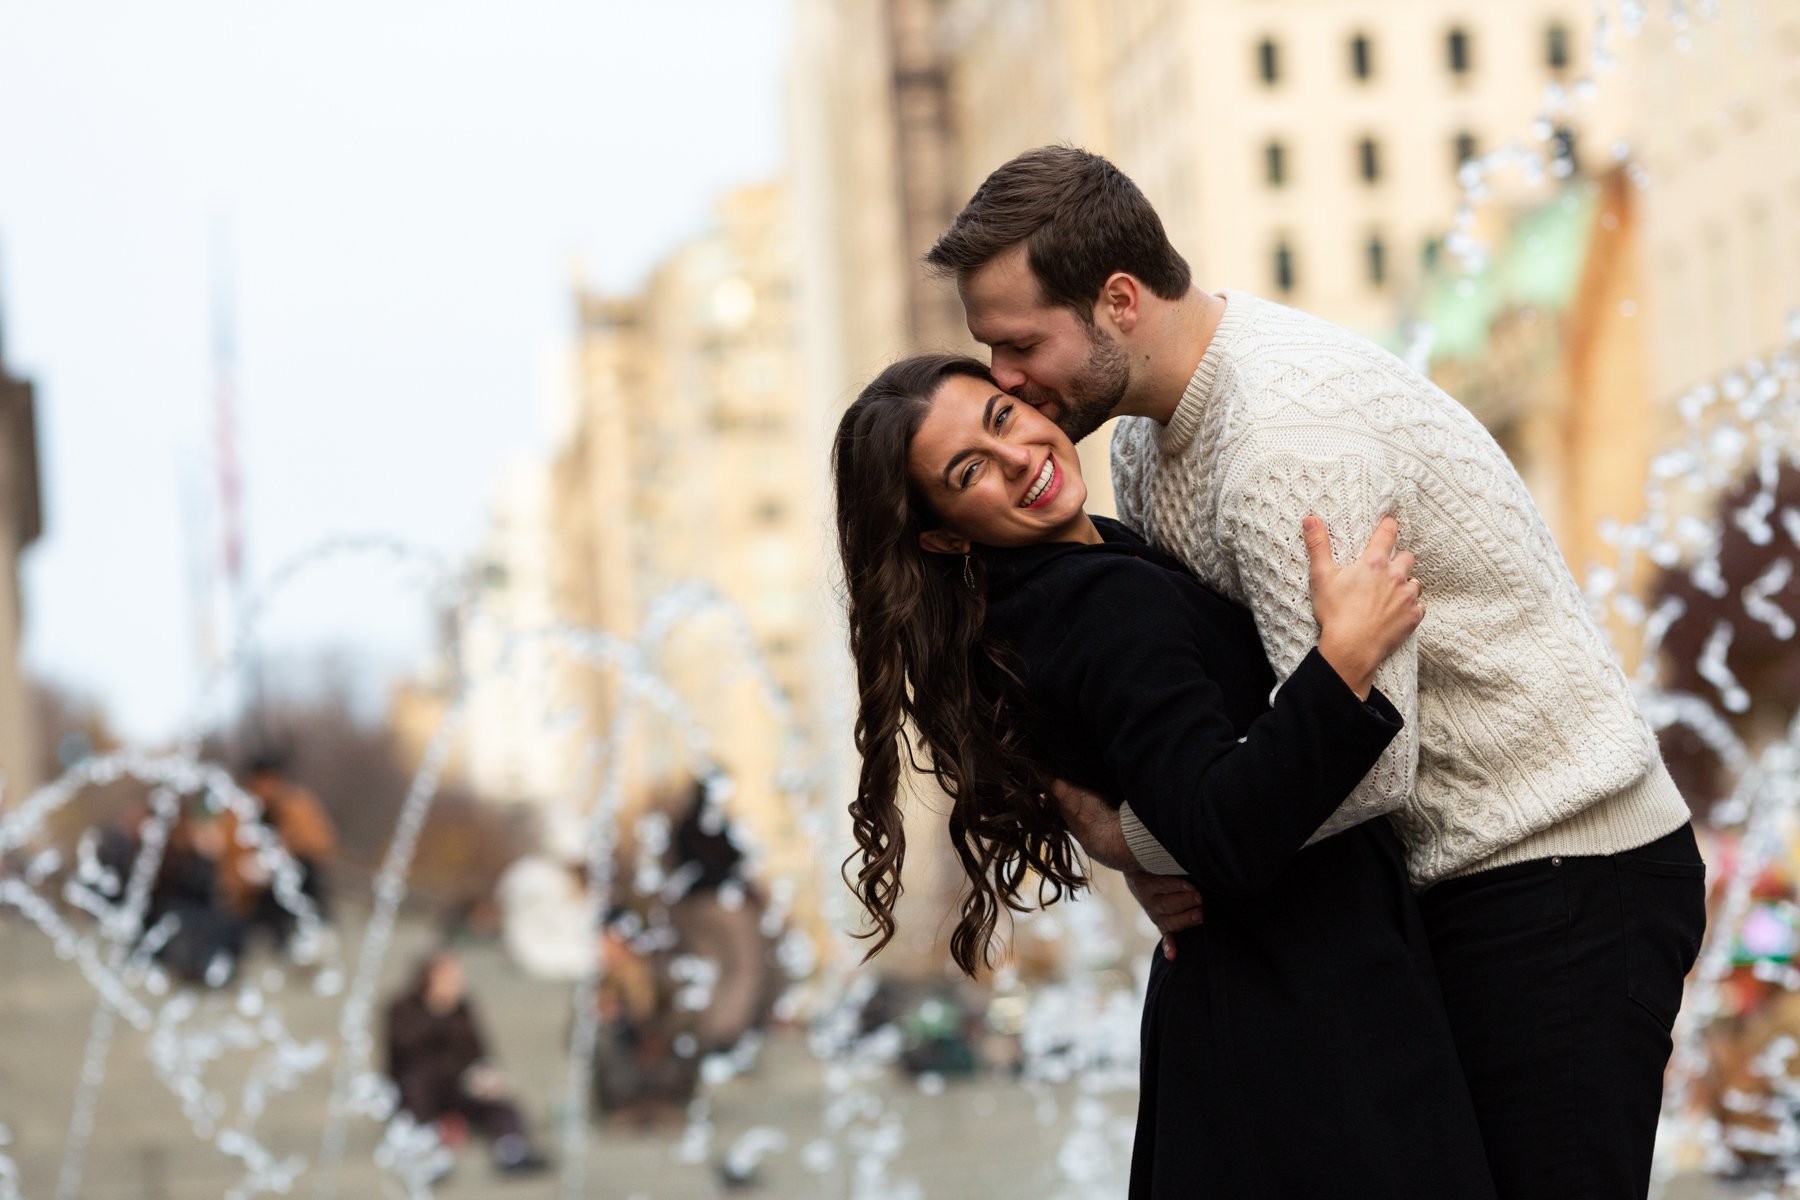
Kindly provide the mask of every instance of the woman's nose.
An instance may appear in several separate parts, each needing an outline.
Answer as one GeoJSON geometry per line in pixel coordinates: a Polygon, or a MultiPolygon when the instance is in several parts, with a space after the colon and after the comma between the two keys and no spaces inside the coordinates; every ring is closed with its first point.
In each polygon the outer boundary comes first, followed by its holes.
{"type": "Polygon", "coordinates": [[[1009,445],[1002,445],[997,452],[999,459],[1009,475],[1016,475],[1021,472],[1030,469],[1032,458],[1030,451],[1023,446],[1009,445]]]}

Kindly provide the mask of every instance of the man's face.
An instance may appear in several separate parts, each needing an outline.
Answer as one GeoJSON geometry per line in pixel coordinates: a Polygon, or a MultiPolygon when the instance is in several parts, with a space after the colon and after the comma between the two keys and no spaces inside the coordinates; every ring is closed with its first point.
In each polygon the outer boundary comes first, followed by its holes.
{"type": "Polygon", "coordinates": [[[1040,286],[1030,268],[1024,244],[1011,249],[968,275],[959,288],[971,336],[990,348],[993,373],[1001,386],[1057,423],[1072,440],[1081,440],[1112,416],[1125,395],[1130,375],[1128,354],[1100,328],[1084,321],[1066,306],[1044,304],[1040,286]]]}

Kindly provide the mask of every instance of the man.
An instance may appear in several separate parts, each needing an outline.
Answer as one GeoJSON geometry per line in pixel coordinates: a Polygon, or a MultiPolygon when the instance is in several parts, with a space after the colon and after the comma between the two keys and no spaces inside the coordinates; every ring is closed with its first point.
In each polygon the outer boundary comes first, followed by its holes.
{"type": "MultiPolygon", "coordinates": [[[[1704,870],[1682,800],[1661,762],[1655,741],[1539,514],[1504,454],[1467,411],[1391,354],[1333,325],[1241,292],[1201,292],[1142,193],[1107,160],[1067,146],[1027,151],[992,173],[926,258],[956,280],[972,336],[990,347],[997,381],[1080,438],[1117,415],[1112,468],[1120,514],[1223,594],[1251,608],[1278,679],[1293,671],[1315,639],[1301,518],[1316,512],[1341,544],[1360,546],[1384,514],[1397,516],[1431,613],[1408,646],[1388,658],[1376,681],[1405,717],[1405,731],[1316,838],[1379,814],[1391,817],[1404,840],[1499,1195],[1533,1200],[1645,1196],[1671,1026],[1704,928],[1704,870]]],[[[1125,802],[1116,819],[1092,797],[1064,796],[1072,826],[1098,860],[1179,871],[1125,802]]],[[[1198,905],[1132,876],[1139,898],[1166,933],[1198,922],[1198,905]]]]}

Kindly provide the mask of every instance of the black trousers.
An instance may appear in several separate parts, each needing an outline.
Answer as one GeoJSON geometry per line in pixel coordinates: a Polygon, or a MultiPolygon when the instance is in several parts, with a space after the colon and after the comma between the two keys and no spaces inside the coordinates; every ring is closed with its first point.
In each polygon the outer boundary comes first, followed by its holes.
{"type": "Polygon", "coordinates": [[[1510,865],[1433,886],[1419,898],[1452,1028],[1471,1093],[1496,1188],[1502,1200],[1635,1200],[1646,1196],[1672,1026],[1681,1002],[1684,978],[1696,959],[1705,925],[1705,867],[1690,825],[1645,846],[1608,857],[1562,857],[1510,865]]]}

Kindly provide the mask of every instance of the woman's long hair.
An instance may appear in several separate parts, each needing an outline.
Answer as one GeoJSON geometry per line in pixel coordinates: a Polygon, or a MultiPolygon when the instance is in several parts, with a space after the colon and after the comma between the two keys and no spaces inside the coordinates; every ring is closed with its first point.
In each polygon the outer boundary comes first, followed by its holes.
{"type": "Polygon", "coordinates": [[[845,878],[873,919],[871,958],[893,938],[906,841],[899,804],[901,749],[913,770],[931,773],[952,803],[948,830],[968,882],[950,949],[967,975],[991,963],[991,945],[1001,908],[1028,911],[1019,889],[1035,873],[1039,906],[1085,886],[1072,841],[1049,793],[1049,776],[1026,752],[1017,678],[1001,649],[984,636],[985,578],[977,560],[930,554],[920,546],[920,534],[938,525],[933,509],[909,479],[909,448],[940,385],[962,375],[997,385],[983,363],[954,355],[925,355],[894,362],[863,390],[839,423],[833,446],[837,530],[847,592],[849,639],[860,691],[854,741],[862,759],[858,793],[850,808],[858,850],[845,862],[845,878]],[[919,765],[914,744],[928,752],[929,767],[919,765]],[[861,856],[855,880],[848,867],[861,856]]]}

